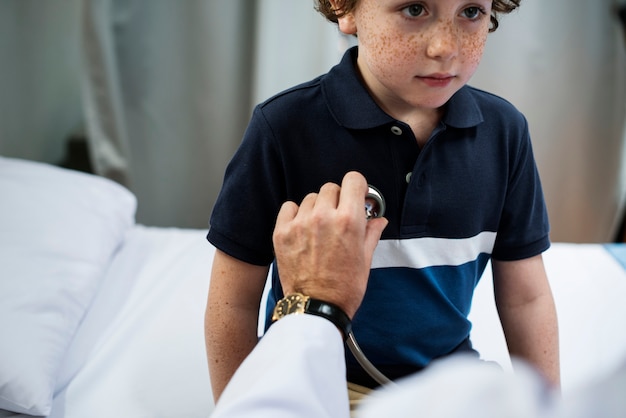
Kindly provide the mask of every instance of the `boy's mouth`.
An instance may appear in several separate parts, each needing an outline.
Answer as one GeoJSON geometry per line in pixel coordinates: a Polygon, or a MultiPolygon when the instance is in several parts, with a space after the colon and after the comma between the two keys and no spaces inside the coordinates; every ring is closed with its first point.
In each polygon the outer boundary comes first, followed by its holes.
{"type": "Polygon", "coordinates": [[[423,82],[427,85],[431,87],[446,87],[451,83],[455,76],[448,74],[431,74],[426,76],[417,76],[418,79],[423,82]]]}

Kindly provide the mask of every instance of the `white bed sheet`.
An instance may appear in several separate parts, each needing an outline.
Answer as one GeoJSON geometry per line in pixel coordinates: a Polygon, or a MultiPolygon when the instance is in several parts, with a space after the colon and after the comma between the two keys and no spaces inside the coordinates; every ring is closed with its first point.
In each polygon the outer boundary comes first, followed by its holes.
{"type": "Polygon", "coordinates": [[[79,330],[65,361],[53,407],[52,418],[205,417],[214,409],[205,352],[203,323],[213,250],[204,237],[207,231],[157,228],[136,226],[129,233],[121,250],[113,262],[101,289],[79,330]],[[74,376],[77,364],[85,364],[74,376]]]}

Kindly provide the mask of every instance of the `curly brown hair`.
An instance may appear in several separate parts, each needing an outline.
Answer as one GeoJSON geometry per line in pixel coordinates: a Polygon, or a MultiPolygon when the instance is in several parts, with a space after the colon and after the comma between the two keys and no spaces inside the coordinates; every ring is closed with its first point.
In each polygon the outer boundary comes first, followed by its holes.
{"type": "MultiPolygon", "coordinates": [[[[356,6],[359,0],[335,0],[338,5],[337,9],[333,8],[329,0],[315,0],[316,5],[316,9],[330,21],[336,23],[338,22],[338,18],[352,11],[356,6]]],[[[507,14],[519,7],[521,0],[493,0],[492,2],[491,23],[490,32],[494,32],[499,26],[498,17],[499,14],[507,14]]]]}

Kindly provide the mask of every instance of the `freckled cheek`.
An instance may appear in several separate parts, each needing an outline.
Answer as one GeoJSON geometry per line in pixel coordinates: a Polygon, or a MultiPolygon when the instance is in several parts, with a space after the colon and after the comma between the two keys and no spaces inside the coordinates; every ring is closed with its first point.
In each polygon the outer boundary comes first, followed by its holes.
{"type": "Polygon", "coordinates": [[[463,38],[462,45],[462,49],[464,57],[465,62],[470,65],[477,66],[482,58],[486,42],[486,36],[482,35],[467,35],[463,38]]]}
{"type": "Polygon", "coordinates": [[[414,44],[410,40],[394,37],[384,36],[379,38],[376,46],[371,49],[370,54],[372,61],[376,63],[376,66],[380,72],[385,74],[397,72],[401,68],[405,66],[407,62],[411,62],[414,60],[415,48],[414,44]]]}

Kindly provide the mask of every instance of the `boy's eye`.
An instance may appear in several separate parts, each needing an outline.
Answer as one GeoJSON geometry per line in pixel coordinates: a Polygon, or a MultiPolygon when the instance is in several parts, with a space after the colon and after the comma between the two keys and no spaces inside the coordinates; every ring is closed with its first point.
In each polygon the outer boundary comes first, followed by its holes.
{"type": "Polygon", "coordinates": [[[411,17],[416,17],[420,16],[423,12],[424,11],[424,7],[420,4],[413,4],[409,6],[408,6],[403,10],[405,14],[411,17]]]}
{"type": "Polygon", "coordinates": [[[484,14],[484,11],[479,7],[478,7],[472,6],[474,7],[469,7],[463,10],[463,14],[469,19],[473,20],[478,18],[481,14],[484,14]]]}

